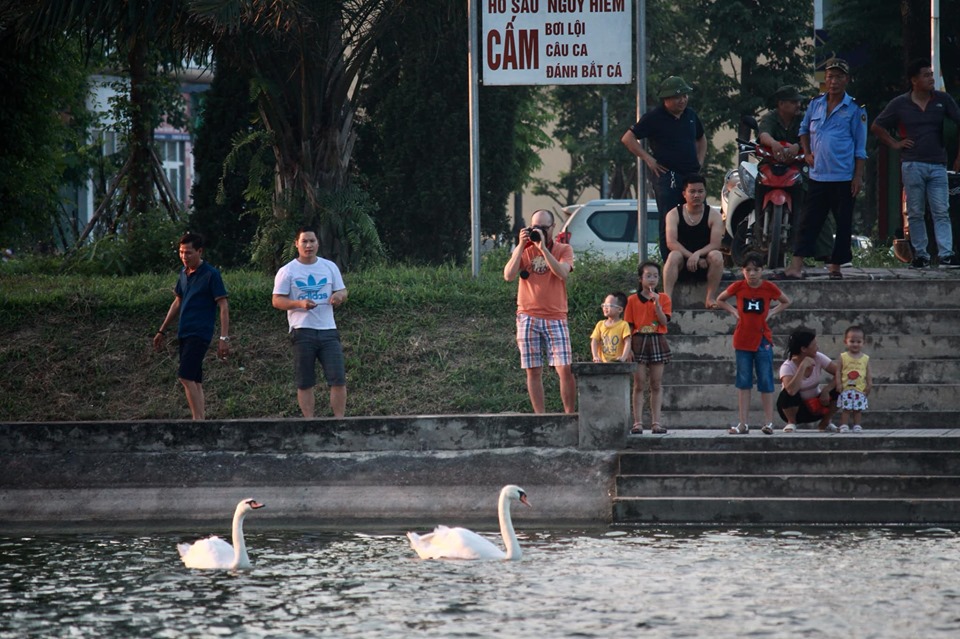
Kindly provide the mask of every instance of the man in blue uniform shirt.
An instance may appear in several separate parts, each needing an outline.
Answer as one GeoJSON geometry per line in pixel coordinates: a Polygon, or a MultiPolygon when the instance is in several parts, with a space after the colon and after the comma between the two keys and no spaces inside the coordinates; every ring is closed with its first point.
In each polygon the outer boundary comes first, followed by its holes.
{"type": "Polygon", "coordinates": [[[866,156],[867,113],[865,109],[845,92],[850,79],[849,64],[844,60],[832,57],[825,65],[826,92],[811,101],[803,119],[800,130],[800,143],[810,168],[806,210],[801,220],[793,258],[783,275],[789,279],[803,278],[803,258],[814,256],[817,237],[828,213],[832,213],[836,222],[836,234],[832,253],[828,261],[830,279],[842,279],[841,265],[852,260],[851,241],[854,200],[862,187],[866,156]]]}
{"type": "Polygon", "coordinates": [[[683,181],[688,176],[699,174],[705,158],[707,144],[702,123],[695,111],[688,107],[689,94],[693,90],[681,77],[672,76],[664,80],[657,94],[663,103],[647,113],[621,137],[621,141],[632,153],[644,162],[653,176],[655,193],[660,219],[660,246],[661,258],[665,260],[670,250],[666,247],[665,229],[665,219],[668,212],[683,202],[683,181]],[[652,153],[648,153],[639,140],[649,139],[652,153]]]}

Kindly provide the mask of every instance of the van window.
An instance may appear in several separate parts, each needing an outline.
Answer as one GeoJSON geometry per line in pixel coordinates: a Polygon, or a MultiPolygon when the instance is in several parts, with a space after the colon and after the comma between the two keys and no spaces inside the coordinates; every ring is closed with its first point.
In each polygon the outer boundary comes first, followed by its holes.
{"type": "Polygon", "coordinates": [[[613,242],[631,242],[630,235],[632,229],[633,241],[636,241],[635,223],[636,211],[612,210],[597,210],[589,217],[587,224],[601,240],[613,242]]]}
{"type": "MultiPolygon", "coordinates": [[[[635,243],[638,241],[637,228],[635,221],[637,216],[636,210],[597,210],[588,219],[587,224],[602,241],[635,243]]],[[[651,243],[659,240],[659,215],[656,210],[647,211],[647,238],[651,243]]]]}

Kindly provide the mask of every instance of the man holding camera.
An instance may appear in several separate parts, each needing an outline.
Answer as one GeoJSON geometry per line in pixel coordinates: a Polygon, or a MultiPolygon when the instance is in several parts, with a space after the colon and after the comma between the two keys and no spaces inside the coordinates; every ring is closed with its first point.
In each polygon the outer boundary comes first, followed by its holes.
{"type": "Polygon", "coordinates": [[[530,227],[521,230],[518,243],[504,269],[504,279],[508,282],[520,277],[517,299],[517,342],[521,356],[521,366],[526,372],[528,393],[535,413],[545,413],[544,388],[542,378],[543,361],[542,342],[546,342],[548,353],[547,363],[557,370],[563,407],[566,413],[574,413],[576,401],[576,385],[572,370],[572,351],[567,318],[567,302],[566,281],[573,269],[574,255],[571,245],[553,242],[555,222],[552,211],[542,209],[534,212],[530,227]]]}

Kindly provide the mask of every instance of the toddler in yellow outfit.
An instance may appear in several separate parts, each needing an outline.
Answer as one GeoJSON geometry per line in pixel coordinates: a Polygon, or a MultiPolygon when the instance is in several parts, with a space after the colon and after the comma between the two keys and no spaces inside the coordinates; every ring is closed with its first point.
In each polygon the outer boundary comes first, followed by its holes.
{"type": "Polygon", "coordinates": [[[870,357],[862,352],[865,336],[863,328],[859,326],[851,326],[845,331],[844,340],[846,350],[837,361],[836,389],[839,394],[837,406],[842,411],[840,433],[852,431],[849,423],[853,423],[852,432],[858,433],[862,431],[861,420],[862,412],[868,408],[868,396],[872,387],[872,377],[869,365],[870,357]]]}

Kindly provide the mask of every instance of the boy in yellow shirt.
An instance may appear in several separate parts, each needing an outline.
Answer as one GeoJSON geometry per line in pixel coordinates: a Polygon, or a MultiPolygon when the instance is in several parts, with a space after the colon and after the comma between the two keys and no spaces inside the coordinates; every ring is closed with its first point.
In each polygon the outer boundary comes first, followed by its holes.
{"type": "Polygon", "coordinates": [[[619,292],[608,294],[601,306],[604,319],[597,323],[591,335],[591,349],[594,362],[627,362],[632,358],[631,343],[631,332],[629,324],[623,320],[621,316],[626,304],[626,295],[619,292]]]}

